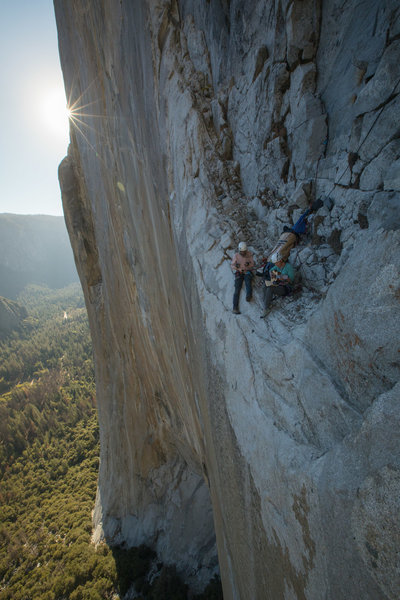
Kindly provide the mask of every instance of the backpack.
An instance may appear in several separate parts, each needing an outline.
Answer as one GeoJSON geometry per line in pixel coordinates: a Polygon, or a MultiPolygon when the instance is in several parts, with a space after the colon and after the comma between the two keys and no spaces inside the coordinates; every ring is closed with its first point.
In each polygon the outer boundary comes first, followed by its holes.
{"type": "Polygon", "coordinates": [[[282,233],[278,241],[270,253],[269,257],[278,252],[282,259],[287,260],[293,247],[295,246],[298,240],[298,235],[292,231],[287,231],[282,233]]]}

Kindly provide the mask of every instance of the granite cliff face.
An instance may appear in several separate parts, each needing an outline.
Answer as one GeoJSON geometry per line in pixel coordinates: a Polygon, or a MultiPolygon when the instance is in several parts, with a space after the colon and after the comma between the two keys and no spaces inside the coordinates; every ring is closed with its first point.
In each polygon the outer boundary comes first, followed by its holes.
{"type": "Polygon", "coordinates": [[[94,345],[101,438],[101,457],[94,541],[152,545],[166,562],[174,562],[192,585],[202,586],[217,568],[216,545],[225,599],[396,599],[400,594],[398,551],[400,538],[399,367],[399,326],[400,54],[400,12],[397,0],[352,2],[307,0],[120,1],[55,0],[61,60],[68,97],[74,112],[69,153],[59,168],[65,215],[87,303],[94,345]],[[265,323],[261,319],[261,289],[238,317],[231,313],[233,285],[229,262],[239,240],[246,239],[259,259],[271,249],[285,224],[293,223],[315,197],[327,198],[313,220],[312,231],[290,255],[303,277],[303,293],[278,302],[265,323]]]}

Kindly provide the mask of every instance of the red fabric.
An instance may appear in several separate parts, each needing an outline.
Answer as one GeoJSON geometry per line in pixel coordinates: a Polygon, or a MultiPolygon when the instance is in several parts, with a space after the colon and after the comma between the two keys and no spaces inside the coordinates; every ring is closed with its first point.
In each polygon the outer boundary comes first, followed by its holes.
{"type": "Polygon", "coordinates": [[[255,265],[253,255],[250,251],[245,251],[247,252],[243,255],[237,252],[234,256],[231,262],[231,267],[233,271],[239,270],[240,272],[244,273],[249,270],[253,269],[255,265]],[[236,265],[236,264],[240,264],[237,270],[236,265]]]}

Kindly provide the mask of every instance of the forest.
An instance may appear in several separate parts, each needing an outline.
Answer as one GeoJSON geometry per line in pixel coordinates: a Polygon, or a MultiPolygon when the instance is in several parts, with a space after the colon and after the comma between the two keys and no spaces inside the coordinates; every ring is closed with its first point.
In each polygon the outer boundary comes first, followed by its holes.
{"type": "Polygon", "coordinates": [[[58,291],[34,285],[27,286],[18,297],[18,302],[27,308],[28,315],[21,327],[0,342],[0,600],[116,600],[125,596],[133,583],[136,598],[144,600],[222,600],[221,584],[216,577],[202,594],[194,597],[179,577],[173,565],[161,565],[151,548],[111,548],[105,543],[94,546],[91,542],[92,525],[91,514],[94,507],[99,459],[99,442],[92,349],[86,311],[80,285],[73,284],[58,291]]]}

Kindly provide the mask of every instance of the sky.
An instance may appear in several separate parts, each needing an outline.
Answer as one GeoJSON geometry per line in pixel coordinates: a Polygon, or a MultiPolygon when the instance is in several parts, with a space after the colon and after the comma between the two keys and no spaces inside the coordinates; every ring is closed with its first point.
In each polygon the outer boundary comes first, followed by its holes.
{"type": "Polygon", "coordinates": [[[61,197],[57,175],[58,165],[66,154],[69,140],[67,108],[58,51],[57,33],[52,0],[0,0],[0,117],[1,121],[0,136],[0,213],[63,215],[61,197]]]}

